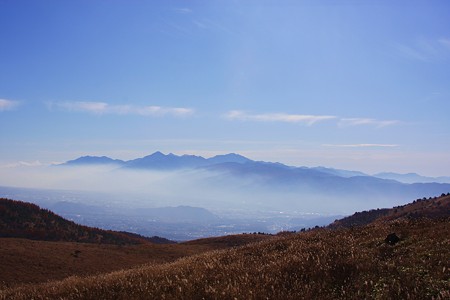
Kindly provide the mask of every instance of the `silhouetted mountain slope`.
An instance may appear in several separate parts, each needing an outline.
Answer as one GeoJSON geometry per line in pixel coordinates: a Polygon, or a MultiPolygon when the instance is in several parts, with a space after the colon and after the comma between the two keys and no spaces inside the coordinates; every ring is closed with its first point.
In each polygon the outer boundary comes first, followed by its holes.
{"type": "Polygon", "coordinates": [[[361,226],[375,222],[382,221],[389,221],[403,218],[412,219],[426,218],[431,219],[446,218],[450,218],[450,193],[446,194],[443,194],[439,197],[418,199],[411,203],[391,208],[377,209],[366,211],[356,213],[352,215],[336,221],[328,226],[331,228],[361,226]]]}
{"type": "Polygon", "coordinates": [[[0,198],[0,237],[6,237],[25,238],[37,240],[82,242],[89,243],[124,244],[135,244],[149,242],[155,242],[159,243],[166,242],[172,242],[161,238],[146,238],[136,234],[131,233],[110,231],[79,225],[63,218],[46,209],[42,209],[37,205],[25,202],[0,198]]]}

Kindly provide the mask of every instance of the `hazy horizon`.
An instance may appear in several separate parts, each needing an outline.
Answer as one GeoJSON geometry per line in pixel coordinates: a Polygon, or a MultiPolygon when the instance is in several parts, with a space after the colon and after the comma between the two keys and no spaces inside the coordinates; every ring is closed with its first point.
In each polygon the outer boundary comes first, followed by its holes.
{"type": "MultiPolygon", "coordinates": [[[[164,156],[158,153],[149,158],[118,164],[103,164],[96,159],[61,165],[20,164],[0,169],[0,196],[35,203],[82,224],[109,229],[130,231],[151,236],[155,234],[178,239],[186,239],[251,231],[275,232],[327,224],[339,216],[349,215],[358,211],[392,207],[405,204],[419,198],[437,196],[450,190],[449,178],[443,178],[443,184],[424,180],[429,183],[409,184],[344,171],[287,167],[277,163],[251,162],[239,159],[240,163],[227,163],[222,159],[210,160],[188,157],[164,156]],[[180,211],[169,208],[165,219],[152,209],[181,207],[180,211]],[[182,214],[184,219],[179,219],[182,214]]],[[[236,156],[226,157],[234,161],[236,156]]]]}
{"type": "Polygon", "coordinates": [[[206,159],[212,158],[216,156],[231,154],[235,154],[240,155],[254,161],[273,163],[280,163],[292,167],[298,167],[315,168],[320,167],[341,170],[361,172],[370,176],[371,176],[381,173],[393,173],[406,175],[407,174],[416,174],[428,177],[450,177],[448,173],[437,175],[424,174],[417,171],[412,170],[409,172],[396,172],[391,169],[375,168],[372,172],[366,171],[360,168],[356,168],[336,167],[331,165],[321,164],[316,165],[298,164],[291,164],[285,160],[272,160],[253,158],[244,154],[246,152],[230,152],[218,151],[214,152],[208,151],[204,152],[200,151],[196,152],[187,152],[171,151],[163,152],[159,150],[152,152],[144,153],[140,156],[131,156],[129,153],[125,155],[111,156],[97,152],[91,153],[87,153],[74,157],[69,157],[65,160],[59,161],[54,160],[45,163],[38,160],[32,161],[21,160],[7,163],[0,166],[0,173],[4,172],[6,176],[8,170],[17,169],[15,168],[22,169],[44,167],[60,165],[73,160],[83,157],[107,157],[116,160],[129,161],[149,156],[157,152],[167,155],[173,154],[177,156],[190,155],[202,157],[206,159]]]}

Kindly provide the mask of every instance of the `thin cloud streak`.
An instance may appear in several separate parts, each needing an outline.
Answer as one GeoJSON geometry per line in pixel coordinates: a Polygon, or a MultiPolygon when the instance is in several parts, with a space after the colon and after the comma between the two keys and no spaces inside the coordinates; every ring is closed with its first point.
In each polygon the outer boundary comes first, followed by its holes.
{"type": "Polygon", "coordinates": [[[355,126],[364,125],[370,125],[375,126],[379,128],[394,125],[399,123],[399,121],[397,120],[379,120],[368,118],[341,118],[338,124],[341,127],[355,126]]]}
{"type": "Polygon", "coordinates": [[[336,120],[339,127],[343,127],[367,125],[374,126],[378,128],[394,125],[401,122],[397,120],[378,120],[370,118],[339,118],[335,116],[325,115],[309,115],[291,114],[277,113],[255,114],[249,114],[243,111],[238,110],[234,110],[224,114],[225,118],[232,120],[248,121],[271,122],[303,123],[307,124],[309,126],[313,125],[318,122],[330,120],[336,120]]]}
{"type": "Polygon", "coordinates": [[[330,147],[349,148],[392,148],[397,147],[400,145],[394,144],[374,144],[368,143],[364,144],[365,143],[361,144],[324,144],[321,146],[330,147]]]}
{"type": "Polygon", "coordinates": [[[17,101],[10,100],[4,99],[0,99],[0,111],[4,111],[11,110],[15,108],[19,105],[19,102],[17,101]]]}
{"type": "Polygon", "coordinates": [[[192,9],[186,8],[178,8],[174,9],[174,11],[180,14],[189,14],[193,12],[192,9]]]}
{"type": "Polygon", "coordinates": [[[300,123],[304,123],[310,126],[318,122],[328,120],[335,119],[335,116],[321,115],[310,115],[288,114],[281,113],[259,114],[248,114],[242,111],[235,110],[228,112],[225,116],[226,118],[232,120],[251,121],[274,122],[300,123]]]}
{"type": "Polygon", "coordinates": [[[449,49],[447,50],[450,50],[450,38],[440,38],[438,41],[441,45],[449,49]]]}
{"type": "Polygon", "coordinates": [[[417,39],[413,42],[408,45],[404,44],[396,44],[395,47],[400,54],[407,58],[424,62],[430,62],[448,59],[449,55],[450,45],[450,39],[446,37],[442,37],[438,39],[427,39],[423,38],[417,39]]]}
{"type": "Polygon", "coordinates": [[[195,110],[188,108],[172,107],[150,106],[121,105],[113,105],[103,102],[59,102],[53,103],[47,103],[50,110],[54,108],[72,112],[87,112],[100,115],[105,114],[128,115],[155,116],[162,116],[166,115],[179,116],[185,116],[193,114],[195,110]]]}
{"type": "Polygon", "coordinates": [[[0,169],[3,168],[8,168],[27,167],[40,167],[44,165],[44,164],[37,160],[35,161],[30,162],[24,161],[20,161],[4,165],[0,165],[0,169]]]}

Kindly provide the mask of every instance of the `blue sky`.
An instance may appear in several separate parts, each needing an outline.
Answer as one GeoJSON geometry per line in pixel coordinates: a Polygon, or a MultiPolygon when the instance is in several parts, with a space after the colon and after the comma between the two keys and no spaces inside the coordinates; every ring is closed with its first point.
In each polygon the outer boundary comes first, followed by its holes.
{"type": "Polygon", "coordinates": [[[413,172],[434,176],[450,174],[450,3],[446,1],[89,1],[24,1],[0,0],[0,166],[37,165],[65,161],[83,155],[107,155],[115,158],[132,159],[158,151],[209,156],[235,151],[256,160],[276,161],[299,166],[324,166],[365,171],[371,173],[382,171],[413,172]]]}

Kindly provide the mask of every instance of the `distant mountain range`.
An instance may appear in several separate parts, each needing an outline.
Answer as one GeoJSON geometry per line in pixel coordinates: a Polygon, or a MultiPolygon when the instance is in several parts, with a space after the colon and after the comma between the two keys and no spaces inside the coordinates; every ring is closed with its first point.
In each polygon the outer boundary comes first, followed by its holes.
{"type": "Polygon", "coordinates": [[[59,165],[68,166],[105,165],[115,165],[126,168],[157,170],[166,170],[189,169],[208,167],[223,164],[227,165],[212,167],[212,169],[217,168],[231,167],[230,163],[251,165],[252,167],[264,165],[265,166],[279,167],[292,170],[294,169],[306,171],[315,174],[321,173],[327,175],[332,175],[345,178],[360,176],[367,176],[396,181],[409,184],[416,183],[450,183],[450,177],[440,176],[442,177],[428,177],[413,173],[402,174],[390,172],[384,172],[371,175],[358,171],[354,171],[322,167],[292,167],[279,163],[274,163],[258,161],[254,161],[239,154],[231,153],[223,155],[219,155],[209,158],[205,158],[201,156],[189,155],[185,155],[179,156],[171,153],[166,155],[158,151],[150,155],[144,157],[126,161],[102,156],[83,156],[73,160],[68,161],[59,165]]]}
{"type": "Polygon", "coordinates": [[[413,173],[402,174],[389,172],[384,172],[371,175],[358,171],[353,171],[322,167],[315,167],[311,168],[305,167],[293,167],[278,163],[255,161],[241,155],[234,153],[219,155],[209,158],[193,155],[186,155],[164,154],[158,151],[150,155],[127,161],[112,158],[105,156],[84,156],[71,160],[59,165],[64,166],[110,165],[116,165],[120,167],[134,169],[163,170],[192,169],[200,168],[211,169],[235,169],[236,165],[233,164],[243,165],[252,168],[262,168],[268,171],[273,171],[276,169],[281,169],[293,171],[297,173],[307,173],[311,175],[318,175],[325,176],[329,175],[346,178],[361,176],[368,177],[373,177],[382,179],[393,180],[403,183],[450,183],[450,177],[428,177],[413,173]]]}
{"type": "Polygon", "coordinates": [[[100,165],[113,164],[122,165],[126,162],[125,161],[116,159],[114,159],[104,156],[85,156],[72,160],[68,161],[60,165],[100,165]]]}
{"type": "Polygon", "coordinates": [[[217,164],[234,162],[232,163],[244,163],[253,162],[252,160],[240,155],[232,153],[224,155],[220,155],[207,159],[200,156],[190,155],[186,155],[178,156],[171,153],[166,155],[158,151],[150,155],[132,160],[126,161],[111,158],[104,156],[84,156],[67,162],[60,165],[70,166],[97,165],[102,165],[111,164],[129,168],[159,170],[165,170],[188,169],[202,167],[217,164]]]}
{"type": "Polygon", "coordinates": [[[434,183],[432,182],[439,183],[450,183],[450,177],[443,176],[439,177],[428,177],[420,175],[416,173],[411,173],[401,174],[389,172],[382,172],[384,173],[379,173],[372,175],[375,177],[394,180],[405,183],[434,183]]]}
{"type": "MultiPolygon", "coordinates": [[[[119,169],[138,169],[163,171],[188,170],[203,174],[201,181],[197,187],[203,190],[205,186],[213,186],[227,192],[235,192],[246,196],[244,201],[247,209],[264,206],[268,209],[284,209],[288,207],[295,209],[313,209],[319,211],[337,211],[349,207],[355,210],[362,210],[368,207],[384,207],[402,204],[409,199],[428,197],[433,197],[450,191],[450,184],[437,182],[433,182],[431,178],[426,177],[388,173],[382,173],[371,176],[361,172],[319,167],[312,168],[304,167],[293,167],[278,163],[254,161],[238,154],[231,153],[206,159],[200,156],[164,154],[159,151],[145,157],[127,161],[116,160],[111,158],[86,156],[64,163],[63,166],[79,166],[113,164],[119,169]],[[426,178],[426,182],[412,183],[413,179],[420,180],[426,178]]],[[[233,197],[228,197],[226,203],[242,208],[243,202],[233,203],[233,197]]]]}

